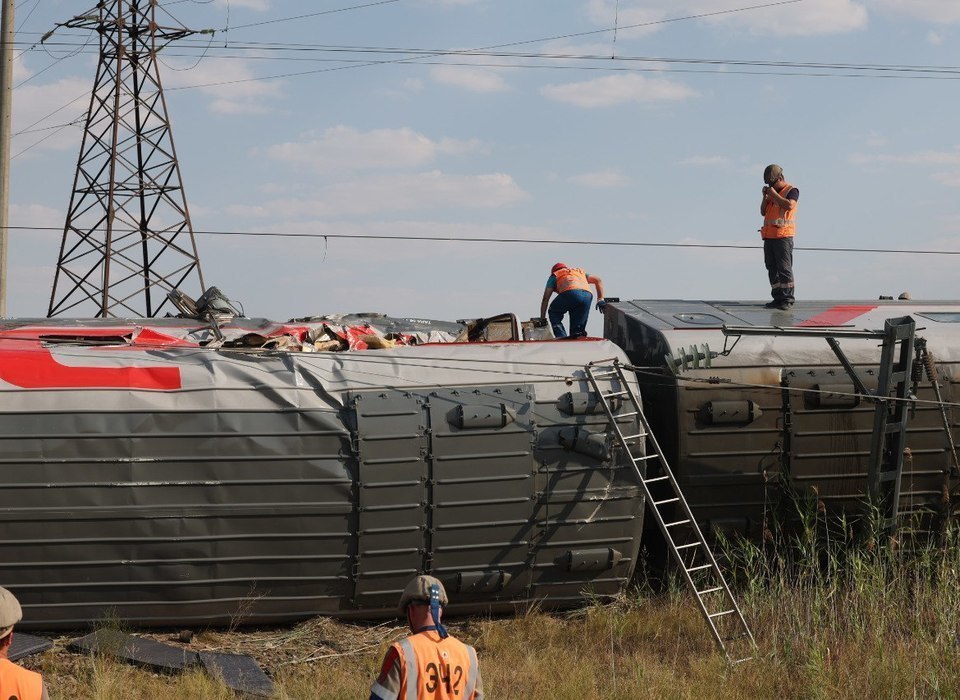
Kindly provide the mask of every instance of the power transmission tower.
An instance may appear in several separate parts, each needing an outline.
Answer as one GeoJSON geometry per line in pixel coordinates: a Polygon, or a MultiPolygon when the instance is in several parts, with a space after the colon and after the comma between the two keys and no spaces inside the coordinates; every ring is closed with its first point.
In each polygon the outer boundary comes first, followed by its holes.
{"type": "Polygon", "coordinates": [[[201,270],[158,69],[157,51],[174,40],[196,33],[182,26],[164,28],[156,23],[157,0],[101,0],[95,9],[57,26],[94,30],[99,34],[100,50],[98,67],[89,107],[47,315],[154,317],[168,305],[167,293],[179,288],[196,297],[204,288],[201,270]]]}

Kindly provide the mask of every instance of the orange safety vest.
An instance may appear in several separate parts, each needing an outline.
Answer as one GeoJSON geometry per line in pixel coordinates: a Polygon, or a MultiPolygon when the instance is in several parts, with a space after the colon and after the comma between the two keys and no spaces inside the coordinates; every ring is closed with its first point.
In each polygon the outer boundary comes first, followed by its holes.
{"type": "Polygon", "coordinates": [[[424,631],[408,637],[393,645],[400,655],[402,677],[398,700],[473,700],[478,674],[478,663],[475,649],[450,636],[442,639],[435,631],[424,631]]]}
{"type": "Polygon", "coordinates": [[[556,292],[559,294],[570,290],[579,289],[590,291],[590,289],[586,274],[582,268],[563,268],[554,273],[556,281],[556,292]]]}
{"type": "Polygon", "coordinates": [[[41,700],[43,689],[42,675],[23,668],[4,658],[0,662],[0,696],[4,700],[41,700]]]}
{"type": "MultiPolygon", "coordinates": [[[[788,210],[782,209],[775,201],[771,200],[767,202],[761,234],[762,239],[774,239],[791,237],[795,236],[795,217],[798,207],[798,202],[794,202],[794,207],[788,210]]],[[[785,182],[781,189],[777,190],[778,194],[784,197],[795,187],[791,184],[785,182]]]]}

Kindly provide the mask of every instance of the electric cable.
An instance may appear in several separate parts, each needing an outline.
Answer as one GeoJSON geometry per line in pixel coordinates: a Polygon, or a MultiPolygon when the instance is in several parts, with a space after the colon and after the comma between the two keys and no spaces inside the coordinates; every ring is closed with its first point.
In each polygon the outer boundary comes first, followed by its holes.
{"type": "MultiPolygon", "coordinates": [[[[649,247],[691,249],[722,249],[759,250],[762,246],[750,244],[722,244],[631,241],[610,241],[534,238],[502,238],[471,236],[459,237],[408,235],[284,232],[207,230],[193,230],[194,235],[265,237],[323,239],[381,240],[444,242],[463,243],[530,244],[555,245],[559,244],[610,247],[649,247]]],[[[810,252],[829,252],[890,254],[937,255],[960,255],[960,250],[867,248],[816,246],[798,247],[794,250],[810,252]]],[[[62,229],[51,227],[7,225],[7,230],[58,231],[62,229]]]]}

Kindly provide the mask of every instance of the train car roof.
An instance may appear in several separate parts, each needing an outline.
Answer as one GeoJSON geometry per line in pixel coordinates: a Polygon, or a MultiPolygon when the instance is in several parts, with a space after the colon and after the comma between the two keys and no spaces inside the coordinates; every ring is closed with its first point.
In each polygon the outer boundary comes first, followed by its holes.
{"type": "MultiPolygon", "coordinates": [[[[724,336],[723,328],[743,327],[772,330],[769,335],[741,336],[731,353],[714,358],[716,365],[738,366],[836,363],[836,357],[823,339],[791,336],[791,329],[831,331],[882,331],[886,320],[909,316],[916,322],[917,335],[928,340],[928,346],[940,360],[960,362],[960,301],[950,300],[808,300],[799,301],[788,311],[764,308],[764,301],[643,300],[608,303],[604,335],[624,349],[634,362],[650,366],[663,366],[666,353],[676,353],[676,348],[701,347],[706,344],[712,352],[725,352],[737,338],[724,336]]],[[[843,348],[854,362],[875,362],[879,355],[876,339],[842,339],[843,348]]]]}

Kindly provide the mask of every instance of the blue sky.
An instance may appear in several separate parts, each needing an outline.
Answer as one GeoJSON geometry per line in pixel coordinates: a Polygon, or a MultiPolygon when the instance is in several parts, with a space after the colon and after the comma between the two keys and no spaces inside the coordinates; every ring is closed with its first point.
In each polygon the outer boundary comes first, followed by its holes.
{"type": "MultiPolygon", "coordinates": [[[[513,311],[522,319],[535,315],[550,266],[559,259],[603,277],[609,295],[631,298],[767,299],[769,295],[757,231],[763,166],[776,161],[801,192],[795,264],[798,299],[870,299],[909,290],[915,298],[957,298],[957,255],[902,255],[804,251],[804,247],[901,248],[960,252],[960,139],[955,132],[960,104],[960,4],[954,0],[804,0],[749,10],[760,0],[416,0],[403,0],[290,21],[273,21],[364,4],[363,0],[183,0],[160,3],[189,27],[219,29],[205,55],[199,38],[168,49],[162,76],[195,230],[538,239],[555,243],[531,244],[197,236],[205,279],[242,303],[248,315],[281,318],[352,310],[451,319],[513,311]],[[317,51],[319,45],[459,50],[505,45],[516,55],[448,56],[317,51]],[[594,241],[742,245],[756,249],[617,247],[577,244],[594,241]],[[864,64],[955,67],[946,80],[919,73],[863,71],[864,64]],[[250,42],[311,45],[310,51],[268,50],[250,42]],[[852,64],[850,69],[796,67],[797,63],[852,64]],[[787,62],[786,67],[743,66],[733,61],[787,62]],[[346,61],[393,61],[345,69],[346,61]]],[[[24,51],[16,65],[14,108],[14,137],[10,225],[63,227],[82,131],[80,126],[52,129],[83,116],[96,65],[96,54],[53,45],[24,51]]],[[[10,238],[8,314],[41,316],[46,312],[61,233],[12,231],[10,238]]],[[[23,49],[58,22],[88,10],[93,0],[20,0],[16,15],[23,49]]],[[[601,332],[596,313],[589,330],[601,332]]],[[[54,40],[72,40],[62,29],[54,40]]]]}

